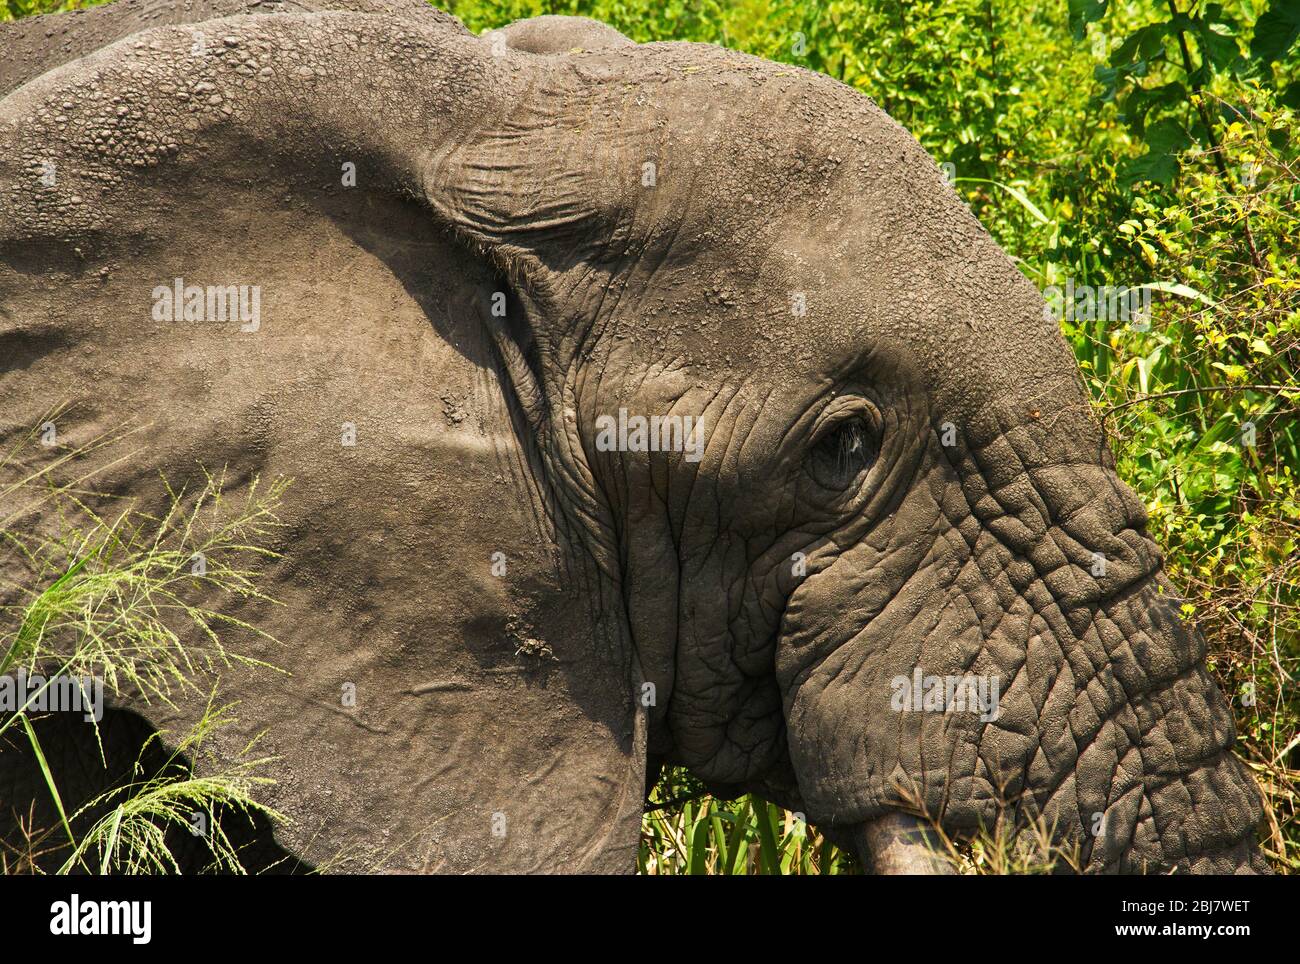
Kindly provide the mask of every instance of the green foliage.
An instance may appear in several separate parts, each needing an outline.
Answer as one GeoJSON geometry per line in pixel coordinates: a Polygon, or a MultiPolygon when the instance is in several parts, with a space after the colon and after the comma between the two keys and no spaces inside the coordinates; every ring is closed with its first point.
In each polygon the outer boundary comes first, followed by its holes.
{"type": "MultiPolygon", "coordinates": [[[[24,706],[0,717],[0,737],[13,727],[26,738],[59,818],[57,828],[23,825],[24,840],[1,840],[0,872],[37,872],[47,854],[64,856],[60,872],[145,873],[178,871],[169,843],[169,831],[190,832],[195,813],[205,815],[213,871],[243,872],[238,853],[222,827],[222,818],[284,817],[254,800],[254,788],[272,781],[256,773],[268,760],[251,756],[252,744],[224,765],[204,758],[205,745],[215,731],[234,722],[232,705],[218,705],[214,686],[205,712],[189,731],[167,735],[176,745],[161,768],[145,769],[143,749],[131,779],[69,813],[58,785],[67,774],[52,768],[38,735],[39,696],[49,690],[55,677],[100,678],[107,692],[171,704],[175,690],[197,691],[201,679],[235,662],[274,670],[225,647],[220,632],[231,628],[267,638],[257,627],[213,607],[211,600],[272,602],[257,587],[258,564],[276,555],[264,546],[279,525],[275,512],[288,482],[280,480],[263,490],[255,479],[238,501],[228,497],[224,478],[204,473],[204,484],[191,494],[160,482],[167,509],[157,518],[126,506],[108,520],[93,509],[86,495],[88,476],[75,473],[78,462],[92,451],[128,441],[135,434],[129,427],[77,448],[43,450],[33,431],[0,457],[0,547],[11,564],[21,563],[21,579],[3,587],[10,603],[0,607],[0,674],[20,665],[45,680],[24,706]]],[[[54,409],[41,422],[54,421],[64,409],[54,409]]]]}
{"type": "Polygon", "coordinates": [[[1168,193],[1134,198],[1133,216],[1118,226],[1135,243],[1153,274],[1176,279],[1207,296],[1208,302],[1174,298],[1158,305],[1150,332],[1067,323],[1065,327],[1108,424],[1120,474],[1145,498],[1153,533],[1165,548],[1170,574],[1187,595],[1184,613],[1195,618],[1210,643],[1210,664],[1234,699],[1242,753],[1255,771],[1270,803],[1268,848],[1281,866],[1295,868],[1297,860],[1296,796],[1300,707],[1295,677],[1300,659],[1300,506],[1300,437],[1297,339],[1300,335],[1300,275],[1295,256],[1300,173],[1296,160],[1300,123],[1292,109],[1276,106],[1277,95],[1250,82],[1235,91],[1240,118],[1223,127],[1217,152],[1229,170],[1245,173],[1226,181],[1197,149],[1184,155],[1184,171],[1168,193]]]}
{"type": "Polygon", "coordinates": [[[660,875],[687,874],[756,875],[857,874],[856,860],[835,847],[799,817],[755,797],[746,796],[730,802],[712,798],[685,772],[677,769],[667,771],[654,790],[643,822],[639,866],[642,873],[660,875]]]}
{"type": "MultiPolygon", "coordinates": [[[[80,869],[103,873],[180,873],[168,839],[169,829],[193,830],[196,814],[208,823],[203,828],[211,855],[210,872],[244,874],[239,851],[227,834],[224,822],[236,814],[248,820],[255,813],[280,822],[286,819],[281,813],[254,800],[254,789],[274,782],[257,771],[271,759],[252,757],[254,743],[242,748],[232,764],[219,765],[203,776],[195,774],[195,761],[203,758],[206,742],[217,731],[233,722],[233,705],[217,706],[214,692],[201,718],[180,739],[157,775],[145,775],[137,763],[137,778],[86,803],[80,812],[89,814],[103,808],[107,811],[75,843],[59,871],[66,874],[80,869]]],[[[149,740],[161,739],[156,733],[149,740]]]]}
{"type": "MultiPolygon", "coordinates": [[[[1169,186],[1178,174],[1181,154],[1194,144],[1218,152],[1221,121],[1210,108],[1207,95],[1230,93],[1243,77],[1258,77],[1271,84],[1274,63],[1288,54],[1297,36],[1287,19],[1294,13],[1300,25],[1300,5],[1293,0],[1281,0],[1259,20],[1249,49],[1243,39],[1248,29],[1247,12],[1218,4],[1193,3],[1185,13],[1174,0],[1163,5],[1129,4],[1128,12],[1146,21],[1123,38],[1111,53],[1107,64],[1096,67],[1095,75],[1102,88],[1097,102],[1115,101],[1134,138],[1148,148],[1145,155],[1126,164],[1122,180],[1127,186],[1143,180],[1169,186]]],[[[1076,37],[1082,37],[1090,22],[1103,20],[1107,3],[1088,3],[1072,9],[1072,24],[1076,37]]],[[[1213,159],[1225,181],[1229,176],[1223,157],[1215,152],[1213,159]]],[[[1229,120],[1240,112],[1226,100],[1222,105],[1229,120]]]]}
{"type": "Polygon", "coordinates": [[[24,17],[64,12],[95,5],[96,0],[0,0],[0,20],[14,20],[24,17]]]}
{"type": "Polygon", "coordinates": [[[20,606],[1,609],[18,624],[0,659],[0,673],[21,662],[30,668],[56,662],[61,672],[78,677],[98,673],[115,693],[129,686],[148,699],[167,700],[172,688],[190,686],[195,675],[244,658],[226,651],[216,630],[223,625],[261,634],[247,623],[191,601],[195,590],[207,587],[242,599],[265,599],[254,584],[256,560],[272,555],[256,543],[267,536],[274,521],[271,508],[280,498],[285,484],[277,483],[265,494],[250,486],[244,505],[229,519],[205,528],[206,517],[219,518],[227,511],[223,479],[210,477],[189,508],[183,494],[167,489],[171,507],[159,520],[127,510],[106,521],[74,495],[64,492],[50,511],[58,513],[63,526],[53,535],[37,542],[22,539],[15,531],[0,531],[0,540],[29,563],[28,574],[35,584],[11,587],[26,599],[20,606]],[[201,632],[202,645],[182,645],[178,632],[193,627],[201,632]]]}

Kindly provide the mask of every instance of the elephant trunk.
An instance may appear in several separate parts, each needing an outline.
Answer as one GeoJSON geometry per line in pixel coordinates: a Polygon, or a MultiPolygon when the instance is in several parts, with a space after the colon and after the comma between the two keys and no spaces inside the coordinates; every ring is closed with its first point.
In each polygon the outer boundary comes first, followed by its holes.
{"type": "Polygon", "coordinates": [[[903,813],[892,811],[858,825],[854,834],[856,848],[864,868],[877,875],[949,875],[955,873],[952,864],[940,850],[937,838],[919,819],[903,813]]]}

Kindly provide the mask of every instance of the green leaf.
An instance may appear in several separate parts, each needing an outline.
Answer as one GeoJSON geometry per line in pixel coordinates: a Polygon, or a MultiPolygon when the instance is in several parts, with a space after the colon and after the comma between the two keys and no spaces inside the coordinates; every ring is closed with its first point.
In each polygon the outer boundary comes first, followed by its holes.
{"type": "Polygon", "coordinates": [[[1279,60],[1300,36],[1300,0],[1273,0],[1272,6],[1256,22],[1254,36],[1251,45],[1251,56],[1265,66],[1279,60]]]}
{"type": "Polygon", "coordinates": [[[1069,26],[1073,37],[1077,42],[1084,38],[1088,24],[1099,21],[1105,14],[1108,4],[1108,0],[1068,0],[1069,26]]]}
{"type": "Polygon", "coordinates": [[[75,852],[77,848],[77,842],[70,825],[61,797],[44,753],[25,712],[19,714],[20,719],[60,818],[61,823],[75,852]]]}
{"type": "Polygon", "coordinates": [[[1158,22],[1141,28],[1129,36],[1110,56],[1110,64],[1117,67],[1141,64],[1145,69],[1145,63],[1151,60],[1163,51],[1164,40],[1170,29],[1170,23],[1158,22]]]}
{"type": "Polygon", "coordinates": [[[1121,183],[1127,188],[1140,181],[1149,181],[1163,185],[1169,185],[1177,175],[1180,167],[1177,157],[1191,145],[1192,139],[1178,123],[1171,119],[1165,119],[1147,129],[1148,154],[1125,163],[1121,183]]]}
{"type": "Polygon", "coordinates": [[[1215,71],[1221,71],[1235,64],[1241,57],[1241,51],[1235,36],[1227,35],[1214,30],[1208,22],[1198,21],[1196,35],[1204,55],[1204,61],[1209,63],[1215,71]]]}
{"type": "Polygon", "coordinates": [[[1018,189],[1000,182],[984,178],[966,177],[960,177],[953,180],[970,182],[985,183],[995,186],[1008,193],[1024,207],[1033,217],[1041,223],[1047,225],[1052,224],[1051,220],[1018,189]]]}
{"type": "Polygon", "coordinates": [[[1149,88],[1137,88],[1128,95],[1124,102],[1124,111],[1131,129],[1141,137],[1145,135],[1146,120],[1151,111],[1158,108],[1168,108],[1186,102],[1188,95],[1187,90],[1181,82],[1172,82],[1160,86],[1149,88]]]}
{"type": "Polygon", "coordinates": [[[1136,287],[1148,290],[1177,295],[1192,300],[1199,301],[1211,307],[1215,306],[1217,302],[1198,291],[1182,283],[1157,281],[1143,284],[1136,287]]]}
{"type": "Polygon", "coordinates": [[[760,842],[763,873],[769,875],[781,875],[781,864],[775,825],[777,810],[771,803],[759,802],[755,808],[755,816],[760,842]]]}
{"type": "Polygon", "coordinates": [[[1124,72],[1119,68],[1103,65],[1097,65],[1094,69],[1094,79],[1104,88],[1098,98],[1100,102],[1105,103],[1114,99],[1119,82],[1123,79],[1124,72]]]}

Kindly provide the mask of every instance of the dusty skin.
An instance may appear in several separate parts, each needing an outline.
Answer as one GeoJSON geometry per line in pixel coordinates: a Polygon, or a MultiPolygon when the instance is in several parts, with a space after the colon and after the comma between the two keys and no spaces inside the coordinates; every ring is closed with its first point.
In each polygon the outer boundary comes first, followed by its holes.
{"type": "MultiPolygon", "coordinates": [[[[1259,793],[1234,755],[1232,714],[1203,667],[1204,641],[1183,622],[1138,500],[1118,479],[1069,352],[1037,292],[985,233],[913,138],[864,97],[823,76],[701,44],[635,44],[593,21],[541,17],[479,37],[417,0],[118,2],[93,10],[0,26],[0,447],[24,435],[54,403],[71,403],[58,434],[71,447],[125,424],[148,426],[134,459],[100,467],[99,485],[156,510],[160,472],[178,486],[224,466],[236,492],[254,477],[290,476],[285,535],[264,587],[284,605],[237,612],[282,641],[238,643],[291,675],[232,669],[222,688],[239,699],[240,726],[220,746],[229,753],[262,729],[277,782],[264,797],[291,817],[274,844],[311,866],[357,855],[388,871],[631,872],[647,771],[682,763],[720,792],[752,791],[802,813],[885,871],[927,871],[915,828],[898,813],[907,796],[960,835],[1008,804],[1023,818],[1044,814],[1095,872],[1264,870],[1254,842],[1259,793]],[[596,421],[620,412],[701,419],[706,437],[697,462],[680,452],[597,448],[596,421]],[[891,709],[891,682],[915,674],[998,683],[996,714],[891,709]],[[157,292],[178,280],[258,289],[257,319],[157,314],[157,292]]],[[[203,702],[181,699],[175,710],[120,700],[104,731],[118,763],[147,727],[183,728],[203,702]]],[[[30,759],[0,753],[4,819],[44,793],[30,759]]],[[[92,759],[82,731],[46,736],[65,773],[92,759]]],[[[22,581],[21,559],[2,557],[5,580],[22,581]]],[[[98,787],[68,783],[69,806],[98,787]]]]}

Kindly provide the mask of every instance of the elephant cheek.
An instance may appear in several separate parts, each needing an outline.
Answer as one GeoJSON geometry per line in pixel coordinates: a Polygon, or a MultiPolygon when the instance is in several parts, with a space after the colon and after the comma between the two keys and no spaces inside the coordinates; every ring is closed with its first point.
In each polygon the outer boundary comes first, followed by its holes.
{"type": "Polygon", "coordinates": [[[957,836],[992,827],[1001,813],[1023,823],[1042,818],[1085,871],[1229,871],[1260,867],[1252,836],[1261,813],[1258,793],[1243,766],[1232,756],[1233,724],[1226,702],[1203,668],[1204,644],[1196,631],[1183,623],[1162,577],[1145,578],[1103,599],[1073,599],[1066,590],[1027,589],[1009,601],[965,566],[944,565],[938,550],[924,556],[902,588],[882,603],[860,548],[847,553],[837,581],[833,566],[792,596],[777,660],[785,702],[790,753],[810,819],[837,826],[857,825],[893,811],[923,812],[957,836]],[[830,610],[842,615],[831,624],[814,617],[830,610]]]}
{"type": "MultiPolygon", "coordinates": [[[[927,711],[925,679],[979,673],[999,682],[1000,721],[1018,731],[1033,731],[1033,716],[1025,705],[1013,708],[1001,690],[1001,669],[983,649],[984,641],[966,603],[947,599],[951,572],[920,562],[907,586],[885,598],[869,577],[846,589],[833,568],[805,585],[790,598],[778,654],[778,678],[784,693],[790,754],[812,820],[852,826],[893,809],[926,808],[943,802],[945,794],[959,793],[970,820],[993,815],[994,788],[978,756],[986,725],[977,714],[945,713],[933,699],[927,711]],[[816,616],[831,610],[845,614],[829,626],[816,616]]],[[[846,571],[871,572],[846,560],[836,565],[846,571]]]]}

